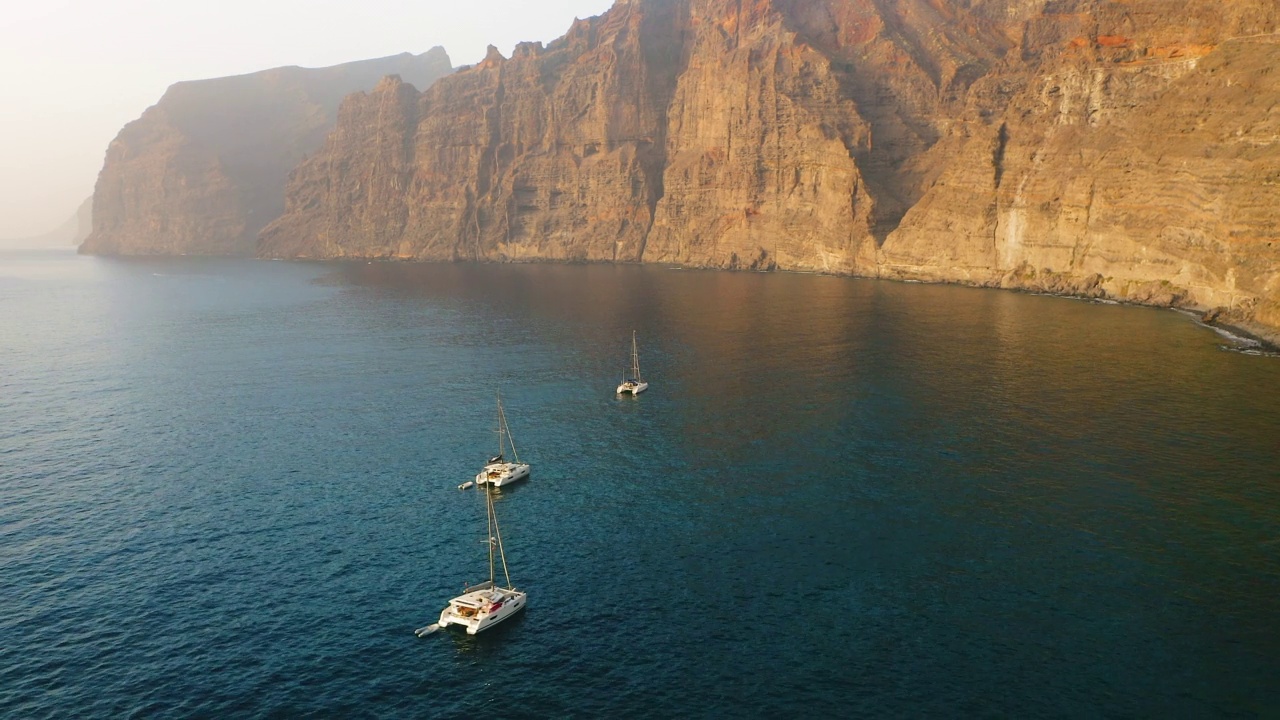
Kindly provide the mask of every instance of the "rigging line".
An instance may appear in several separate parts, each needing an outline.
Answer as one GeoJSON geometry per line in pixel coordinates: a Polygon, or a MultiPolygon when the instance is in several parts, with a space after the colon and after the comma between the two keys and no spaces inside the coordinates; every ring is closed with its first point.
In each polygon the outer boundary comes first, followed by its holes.
{"type": "MultiPolygon", "coordinates": [[[[499,408],[500,434],[505,433],[506,440],[512,449],[513,457],[516,463],[520,463],[517,450],[505,416],[505,411],[502,406],[499,397],[499,408]]],[[[500,453],[502,449],[500,436],[500,453]]]]}
{"type": "Polygon", "coordinates": [[[487,511],[487,533],[485,542],[488,547],[490,575],[490,584],[492,588],[495,577],[494,550],[494,543],[493,543],[495,520],[492,510],[491,489],[492,482],[485,482],[485,488],[487,511]]]}
{"type": "Polygon", "coordinates": [[[494,509],[491,494],[487,499],[494,532],[497,539],[498,550],[504,572],[507,589],[513,588],[510,578],[500,530],[496,516],[496,510],[494,509]]]}

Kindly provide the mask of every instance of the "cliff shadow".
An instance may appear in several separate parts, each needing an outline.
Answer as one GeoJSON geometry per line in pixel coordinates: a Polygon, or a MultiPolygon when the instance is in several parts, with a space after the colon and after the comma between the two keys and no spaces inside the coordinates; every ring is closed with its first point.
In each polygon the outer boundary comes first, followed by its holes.
{"type": "Polygon", "coordinates": [[[928,154],[944,135],[938,121],[945,106],[965,103],[970,86],[989,72],[990,62],[1004,46],[990,37],[989,29],[978,25],[951,27],[951,16],[927,3],[871,1],[874,17],[852,14],[840,4],[807,0],[780,0],[785,27],[827,59],[829,70],[843,99],[851,101],[864,125],[855,134],[853,123],[838,123],[838,131],[861,176],[864,189],[874,202],[868,229],[880,246],[924,194],[931,176],[928,154]]]}

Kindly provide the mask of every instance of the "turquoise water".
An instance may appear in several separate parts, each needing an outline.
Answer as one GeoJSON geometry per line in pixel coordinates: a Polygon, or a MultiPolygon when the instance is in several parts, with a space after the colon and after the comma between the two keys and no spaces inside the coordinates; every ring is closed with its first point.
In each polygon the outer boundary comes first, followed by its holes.
{"type": "Polygon", "coordinates": [[[120,261],[51,253],[0,253],[0,717],[452,716],[482,710],[513,716],[776,716],[802,709],[841,716],[1260,716],[1280,709],[1280,359],[1224,351],[1222,338],[1175,313],[980,290],[780,274],[737,274],[610,266],[328,265],[189,259],[120,261]],[[457,489],[496,448],[493,393],[500,388],[529,482],[499,491],[498,508],[514,580],[531,598],[525,613],[486,634],[414,636],[464,584],[486,575],[482,499],[457,489]],[[634,328],[650,390],[634,400],[612,394],[626,367],[634,328]]]}

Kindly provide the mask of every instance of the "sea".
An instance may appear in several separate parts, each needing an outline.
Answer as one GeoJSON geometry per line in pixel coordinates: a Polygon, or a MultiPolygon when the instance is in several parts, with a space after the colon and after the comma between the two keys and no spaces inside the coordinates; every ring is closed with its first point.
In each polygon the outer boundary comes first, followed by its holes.
{"type": "Polygon", "coordinates": [[[107,259],[62,252],[0,252],[0,718],[789,717],[1275,717],[1280,714],[1280,359],[1229,339],[1177,312],[971,288],[780,273],[714,272],[655,266],[269,262],[207,258],[107,259]],[[497,451],[496,398],[500,392],[519,459],[532,465],[531,479],[495,492],[511,579],[530,599],[523,613],[476,637],[451,629],[416,637],[466,585],[488,578],[484,496],[463,484],[497,451]],[[635,398],[614,395],[629,364],[633,330],[648,391],[635,398]]]}

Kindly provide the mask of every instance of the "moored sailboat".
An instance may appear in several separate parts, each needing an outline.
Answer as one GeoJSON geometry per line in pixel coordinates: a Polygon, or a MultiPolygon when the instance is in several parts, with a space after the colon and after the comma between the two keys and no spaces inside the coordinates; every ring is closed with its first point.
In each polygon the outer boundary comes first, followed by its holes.
{"type": "Polygon", "coordinates": [[[638,356],[638,349],[635,332],[633,329],[633,338],[631,358],[632,362],[631,374],[630,378],[625,379],[616,389],[617,394],[628,394],[636,395],[648,388],[649,384],[641,379],[638,356]]]}
{"type": "Polygon", "coordinates": [[[490,459],[474,479],[477,485],[491,484],[497,487],[528,478],[530,474],[530,464],[520,462],[507,422],[504,409],[499,394],[497,403],[498,414],[499,453],[490,459]],[[509,445],[514,462],[507,461],[504,454],[509,445]]]}
{"type": "Polygon", "coordinates": [[[414,631],[420,638],[444,627],[455,625],[464,627],[468,635],[475,635],[509,618],[523,609],[527,601],[527,593],[516,589],[511,581],[501,534],[493,502],[493,492],[489,483],[483,486],[487,517],[487,533],[485,542],[489,545],[489,580],[474,585],[465,586],[463,594],[452,599],[447,607],[442,611],[438,622],[414,631]],[[502,586],[496,583],[496,560],[500,562],[506,584],[502,586]]]}

